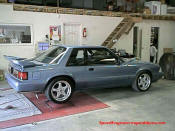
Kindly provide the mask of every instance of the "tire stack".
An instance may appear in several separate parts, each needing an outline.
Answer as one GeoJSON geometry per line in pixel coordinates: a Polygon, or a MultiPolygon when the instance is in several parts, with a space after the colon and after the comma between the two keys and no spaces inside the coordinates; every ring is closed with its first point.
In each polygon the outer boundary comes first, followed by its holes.
{"type": "Polygon", "coordinates": [[[165,79],[171,80],[175,80],[175,53],[165,53],[160,59],[159,64],[162,70],[162,72],[164,72],[165,79]]]}

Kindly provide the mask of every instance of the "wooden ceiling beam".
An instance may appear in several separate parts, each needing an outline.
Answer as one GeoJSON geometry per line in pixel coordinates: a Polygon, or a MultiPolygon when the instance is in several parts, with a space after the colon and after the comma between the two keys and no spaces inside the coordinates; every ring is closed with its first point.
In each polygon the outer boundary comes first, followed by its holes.
{"type": "Polygon", "coordinates": [[[174,21],[175,19],[175,15],[152,15],[137,13],[127,13],[121,12],[103,11],[95,10],[81,9],[69,8],[55,7],[41,6],[29,5],[17,4],[13,4],[13,9],[16,11],[25,11],[40,12],[53,13],[66,14],[83,15],[100,16],[117,17],[134,17],[135,19],[136,21],[141,22],[142,19],[155,20],[170,20],[174,21]],[[136,20],[136,18],[137,18],[139,19],[136,20]]]}

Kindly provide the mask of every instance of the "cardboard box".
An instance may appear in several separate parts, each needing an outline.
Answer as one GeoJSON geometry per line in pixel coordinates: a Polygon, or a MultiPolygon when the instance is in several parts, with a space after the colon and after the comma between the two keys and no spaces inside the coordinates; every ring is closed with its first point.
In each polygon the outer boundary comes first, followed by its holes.
{"type": "Polygon", "coordinates": [[[144,6],[149,8],[151,10],[151,14],[158,15],[160,15],[161,11],[161,2],[157,1],[149,1],[151,2],[146,2],[145,1],[144,6]]]}
{"type": "Polygon", "coordinates": [[[0,3],[7,3],[9,1],[7,0],[0,0],[0,3]]]}
{"type": "Polygon", "coordinates": [[[149,8],[145,8],[143,12],[145,14],[151,14],[151,10],[149,8]]]}
{"type": "Polygon", "coordinates": [[[161,2],[161,4],[165,4],[166,3],[165,0],[160,0],[161,2]]]}
{"type": "Polygon", "coordinates": [[[173,53],[173,48],[165,48],[163,49],[164,53],[173,53]]]}

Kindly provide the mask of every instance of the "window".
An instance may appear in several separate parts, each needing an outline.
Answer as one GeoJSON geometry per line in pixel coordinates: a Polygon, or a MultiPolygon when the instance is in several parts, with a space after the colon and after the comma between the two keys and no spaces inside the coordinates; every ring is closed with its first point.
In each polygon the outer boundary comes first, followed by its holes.
{"type": "Polygon", "coordinates": [[[54,47],[52,48],[47,51],[43,53],[39,56],[33,59],[39,62],[50,64],[56,64],[64,54],[66,50],[66,48],[62,47],[54,47]]]}
{"type": "Polygon", "coordinates": [[[70,66],[81,66],[85,64],[84,57],[84,49],[73,49],[73,50],[70,57],[67,65],[70,66]]]}
{"type": "Polygon", "coordinates": [[[0,44],[29,44],[29,43],[31,44],[32,43],[31,30],[31,26],[20,25],[0,24],[0,44]]]}
{"type": "Polygon", "coordinates": [[[117,60],[115,56],[110,52],[108,50],[99,48],[100,49],[87,49],[87,59],[86,61],[88,65],[113,65],[117,64],[117,60]]]}

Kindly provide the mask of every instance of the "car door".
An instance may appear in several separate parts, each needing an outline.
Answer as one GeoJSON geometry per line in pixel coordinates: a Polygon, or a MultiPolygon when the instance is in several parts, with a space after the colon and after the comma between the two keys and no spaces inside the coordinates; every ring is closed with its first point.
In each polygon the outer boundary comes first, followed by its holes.
{"type": "Polygon", "coordinates": [[[82,49],[80,48],[74,48],[72,51],[70,56],[66,65],[66,73],[73,77],[74,81],[75,79],[76,85],[76,89],[81,88],[81,87],[86,88],[86,84],[85,83],[86,79],[86,75],[84,73],[85,69],[86,71],[85,64],[85,59],[84,54],[85,52],[83,48],[82,49]]]}
{"type": "Polygon", "coordinates": [[[110,87],[122,86],[123,85],[128,85],[128,77],[127,72],[128,74],[127,65],[120,65],[119,59],[118,59],[116,55],[115,55],[107,49],[105,48],[88,48],[90,49],[86,49],[86,67],[85,71],[86,77],[86,85],[90,88],[110,87]]]}

